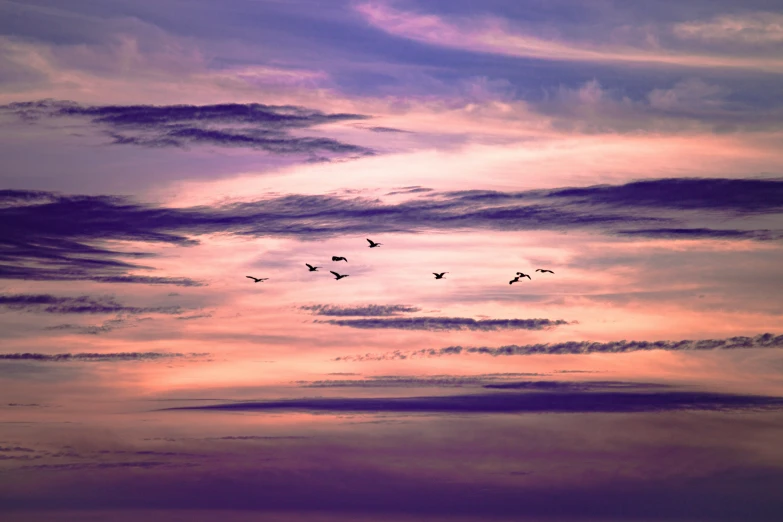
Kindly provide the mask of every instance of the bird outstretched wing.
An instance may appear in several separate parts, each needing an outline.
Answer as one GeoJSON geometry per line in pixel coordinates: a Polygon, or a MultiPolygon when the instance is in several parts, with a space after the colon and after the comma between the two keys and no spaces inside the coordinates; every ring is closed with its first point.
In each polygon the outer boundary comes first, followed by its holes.
{"type": "Polygon", "coordinates": [[[340,276],[340,274],[334,271],[331,271],[329,272],[338,277],[340,276]]]}

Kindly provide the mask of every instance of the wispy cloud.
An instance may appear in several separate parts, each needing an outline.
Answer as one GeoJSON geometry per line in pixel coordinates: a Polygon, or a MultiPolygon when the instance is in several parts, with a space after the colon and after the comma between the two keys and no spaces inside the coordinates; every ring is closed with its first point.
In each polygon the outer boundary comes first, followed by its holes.
{"type": "Polygon", "coordinates": [[[420,311],[420,308],[407,305],[377,305],[373,304],[356,306],[343,306],[318,304],[314,305],[301,306],[300,309],[310,311],[315,315],[330,316],[394,316],[402,313],[415,312],[420,311]]]}
{"type": "Polygon", "coordinates": [[[748,13],[717,16],[711,19],[677,23],[674,27],[674,33],[682,38],[731,43],[754,44],[773,44],[783,42],[783,14],[772,12],[758,12],[754,13],[748,13]]]}
{"type": "Polygon", "coordinates": [[[764,348],[783,348],[783,336],[766,333],[753,337],[740,336],[722,339],[667,341],[620,341],[600,343],[587,341],[546,344],[516,345],[501,346],[496,348],[486,347],[470,347],[454,346],[437,349],[424,349],[413,351],[395,351],[377,354],[353,355],[337,357],[334,361],[357,361],[390,360],[424,357],[436,357],[466,354],[481,354],[494,356],[533,355],[585,354],[598,353],[622,353],[657,350],[678,351],[726,350],[764,348]]]}
{"type": "Polygon", "coordinates": [[[310,128],[320,125],[367,119],[367,116],[356,114],[326,114],[320,111],[293,106],[274,106],[258,104],[180,105],[154,106],[150,105],[104,106],[82,105],[66,101],[35,101],[13,103],[0,107],[0,113],[13,114],[29,122],[35,122],[45,118],[65,118],[85,120],[105,131],[114,144],[153,147],[185,147],[189,145],[208,145],[224,147],[241,147],[257,149],[276,154],[337,154],[372,155],[370,149],[322,137],[303,137],[292,135],[289,131],[310,128]]]}
{"type": "Polygon", "coordinates": [[[405,388],[430,387],[448,387],[481,386],[500,381],[527,376],[539,376],[544,374],[534,373],[497,373],[495,374],[460,375],[400,376],[369,376],[363,379],[333,379],[313,381],[295,381],[298,386],[312,388],[341,388],[345,387],[368,388],[401,387],[405,388]]]}
{"type": "MultiPolygon", "coordinates": [[[[655,65],[665,64],[692,67],[718,67],[752,69],[779,72],[783,71],[783,61],[778,58],[750,55],[741,57],[713,52],[696,52],[681,48],[664,49],[659,45],[638,46],[630,42],[624,43],[603,44],[589,41],[571,41],[536,35],[531,28],[514,27],[509,20],[491,16],[450,19],[434,14],[400,10],[381,2],[359,3],[356,8],[369,24],[392,35],[428,44],[472,52],[487,53],[526,58],[563,61],[648,64],[655,65]]],[[[679,35],[703,34],[717,31],[714,24],[679,25],[679,35]]],[[[770,36],[777,35],[773,21],[764,26],[763,33],[770,36]]],[[[716,32],[726,33],[725,25],[716,32]]]]}
{"type": "Polygon", "coordinates": [[[140,319],[136,317],[131,318],[127,316],[117,316],[116,318],[107,320],[98,325],[88,325],[67,323],[48,326],[43,330],[54,330],[61,331],[66,330],[73,333],[87,335],[97,335],[111,332],[123,328],[128,328],[138,326],[139,322],[144,321],[149,321],[150,318],[140,319]]]}
{"type": "Polygon", "coordinates": [[[740,410],[783,409],[783,398],[778,397],[735,395],[704,392],[661,392],[657,393],[613,392],[541,392],[535,393],[513,392],[449,396],[374,398],[315,398],[171,408],[163,410],[260,411],[288,410],[329,412],[472,413],[619,413],[688,410],[706,410],[713,411],[740,410]]]}
{"type": "Polygon", "coordinates": [[[355,319],[316,321],[316,322],[362,329],[390,329],[413,330],[442,331],[450,330],[455,331],[489,331],[518,329],[523,330],[541,330],[571,323],[564,320],[536,319],[484,319],[478,320],[471,318],[449,317],[400,317],[385,319],[355,319]]]}
{"type": "Polygon", "coordinates": [[[657,383],[629,382],[619,381],[522,381],[520,382],[513,382],[493,383],[484,385],[483,387],[489,389],[521,390],[544,391],[580,391],[603,390],[649,389],[653,389],[668,388],[668,385],[657,383]]]}
{"type": "Polygon", "coordinates": [[[196,314],[188,316],[182,316],[175,318],[178,320],[192,320],[210,318],[212,317],[212,314],[207,313],[205,314],[196,314]]]}
{"type": "Polygon", "coordinates": [[[0,354],[0,360],[19,361],[48,362],[71,362],[69,361],[88,362],[123,361],[148,361],[171,358],[180,358],[201,357],[208,356],[208,353],[144,352],[95,353],[88,353],[67,353],[53,354],[31,353],[20,353],[0,354]]]}
{"type": "Polygon", "coordinates": [[[54,314],[103,314],[116,313],[131,314],[154,313],[178,315],[184,312],[180,306],[164,306],[140,307],[123,305],[110,296],[92,296],[84,295],[75,297],[61,296],[46,294],[9,294],[0,296],[0,306],[13,310],[29,312],[40,312],[54,314]]]}

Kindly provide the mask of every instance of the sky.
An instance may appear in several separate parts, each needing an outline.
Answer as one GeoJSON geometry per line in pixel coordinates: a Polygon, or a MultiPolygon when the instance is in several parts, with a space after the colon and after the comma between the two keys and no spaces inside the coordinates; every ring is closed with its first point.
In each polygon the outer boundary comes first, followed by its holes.
{"type": "Polygon", "coordinates": [[[779,521],[783,515],[783,243],[783,9],[779,1],[371,0],[318,2],[313,0],[0,0],[0,512],[2,520],[297,521],[779,521]]]}

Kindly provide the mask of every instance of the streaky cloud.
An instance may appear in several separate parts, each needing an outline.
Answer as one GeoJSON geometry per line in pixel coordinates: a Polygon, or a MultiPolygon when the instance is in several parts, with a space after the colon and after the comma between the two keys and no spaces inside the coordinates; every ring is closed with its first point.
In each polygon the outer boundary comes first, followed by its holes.
{"type": "Polygon", "coordinates": [[[130,314],[155,313],[176,315],[184,313],[180,306],[167,306],[139,307],[122,305],[110,296],[100,296],[94,297],[86,295],[73,297],[44,294],[9,294],[0,296],[0,307],[5,307],[12,310],[30,312],[39,312],[53,314],[98,314],[119,313],[130,314]]]}
{"type": "MultiPolygon", "coordinates": [[[[488,53],[513,57],[572,62],[632,64],[654,66],[674,66],[698,68],[718,68],[751,69],[776,73],[783,72],[783,60],[749,52],[743,57],[732,53],[721,53],[690,50],[681,46],[663,49],[658,45],[647,48],[632,44],[600,44],[587,41],[572,41],[540,37],[532,32],[512,28],[505,18],[484,16],[480,18],[448,19],[437,15],[397,9],[384,2],[366,2],[357,4],[355,8],[370,25],[392,35],[426,44],[476,53],[488,53]]],[[[680,30],[680,34],[705,34],[704,28],[688,30],[687,26],[680,30]]]]}
{"type": "Polygon", "coordinates": [[[409,233],[436,230],[587,230],[621,237],[771,241],[783,238],[783,229],[770,230],[768,217],[783,214],[783,180],[729,180],[702,178],[681,178],[634,182],[622,185],[511,192],[483,191],[429,192],[426,198],[412,198],[394,204],[375,199],[293,194],[224,205],[172,208],[139,203],[123,197],[68,195],[39,191],[0,190],[0,221],[14,226],[0,226],[0,278],[35,280],[88,280],[100,282],[202,286],[206,283],[183,277],[143,275],[137,271],[152,269],[135,260],[155,257],[148,253],[119,251],[99,246],[106,241],[138,241],[171,244],[186,247],[200,243],[193,237],[211,233],[225,233],[250,237],[288,237],[304,239],[321,239],[338,235],[368,233],[409,233]],[[742,226],[724,227],[726,220],[742,220],[742,226]]]}
{"type": "Polygon", "coordinates": [[[394,351],[385,353],[342,356],[332,359],[336,361],[370,361],[393,360],[423,357],[436,357],[456,355],[478,354],[495,356],[558,355],[565,354],[624,353],[658,350],[671,351],[698,351],[752,349],[776,349],[783,348],[783,336],[766,333],[753,337],[740,336],[722,339],[667,341],[618,341],[601,343],[588,341],[555,343],[551,344],[509,345],[495,348],[487,347],[473,347],[453,346],[437,349],[424,349],[413,351],[394,351]]]}
{"type": "Polygon", "coordinates": [[[660,392],[656,393],[628,392],[538,392],[534,393],[516,392],[495,392],[491,393],[466,395],[380,398],[316,398],[281,400],[170,408],[157,411],[190,410],[215,411],[275,411],[286,410],[312,412],[383,412],[416,413],[631,413],[669,411],[692,411],[783,410],[783,397],[738,395],[704,392],[660,392]]]}
{"type": "Polygon", "coordinates": [[[489,389],[548,391],[581,391],[604,390],[645,389],[668,388],[669,385],[657,383],[631,382],[620,381],[522,381],[518,382],[505,382],[487,384],[482,387],[489,389]]]}
{"type": "Polygon", "coordinates": [[[356,306],[319,305],[311,305],[301,306],[299,309],[309,311],[316,315],[329,316],[366,316],[370,317],[375,316],[394,316],[404,313],[420,311],[420,308],[407,305],[377,305],[373,304],[356,306]]]}
{"type": "Polygon", "coordinates": [[[622,185],[601,185],[582,188],[572,188],[552,190],[547,196],[553,198],[569,198],[573,203],[602,204],[620,206],[628,206],[669,208],[681,210],[726,210],[745,213],[783,212],[783,182],[779,180],[757,179],[668,178],[632,182],[622,185]]]}
{"type": "Polygon", "coordinates": [[[489,331],[518,329],[527,330],[541,330],[571,323],[565,320],[537,319],[487,319],[477,320],[472,318],[450,317],[399,317],[386,319],[352,319],[317,321],[315,322],[362,329],[389,329],[412,330],[443,331],[449,330],[460,331],[468,330],[477,331],[489,331]]]}
{"type": "Polygon", "coordinates": [[[492,387],[487,383],[491,383],[517,377],[546,375],[537,373],[503,373],[499,374],[459,375],[404,376],[369,376],[364,379],[334,379],[311,381],[295,381],[300,387],[315,388],[341,388],[345,387],[366,388],[401,387],[448,387],[479,386],[492,387]]]}
{"type": "Polygon", "coordinates": [[[132,145],[157,148],[166,147],[184,148],[190,145],[209,145],[223,147],[244,147],[276,154],[338,154],[373,155],[373,150],[323,137],[302,137],[290,135],[289,130],[304,129],[325,124],[368,119],[366,115],[342,113],[328,114],[316,110],[293,106],[273,106],[254,103],[246,104],[233,103],[197,106],[193,105],[118,105],[96,106],[78,104],[70,101],[44,100],[12,103],[0,107],[0,113],[12,114],[29,122],[36,122],[44,118],[59,118],[82,119],[104,130],[115,145],[132,145]]]}
{"type": "Polygon", "coordinates": [[[84,353],[67,353],[53,354],[31,353],[12,353],[0,354],[0,360],[15,361],[48,362],[93,362],[116,361],[149,361],[161,359],[178,358],[205,357],[210,353],[189,353],[167,352],[128,352],[106,353],[84,353]]]}

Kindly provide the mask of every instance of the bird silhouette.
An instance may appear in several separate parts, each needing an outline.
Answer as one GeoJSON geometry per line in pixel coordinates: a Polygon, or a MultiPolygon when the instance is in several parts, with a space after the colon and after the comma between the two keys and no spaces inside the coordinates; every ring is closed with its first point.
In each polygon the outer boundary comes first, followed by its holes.
{"type": "Polygon", "coordinates": [[[519,281],[519,276],[516,277],[510,281],[509,280],[509,285],[513,284],[514,283],[519,281]]]}
{"type": "Polygon", "coordinates": [[[381,243],[373,242],[372,240],[368,239],[367,240],[369,243],[369,247],[372,248],[378,247],[381,246],[381,243]]]}
{"type": "Polygon", "coordinates": [[[532,278],[528,275],[521,272],[517,272],[517,274],[518,278],[527,277],[527,278],[532,280],[532,278]]]}
{"type": "Polygon", "coordinates": [[[347,258],[339,256],[332,256],[332,261],[346,261],[347,263],[347,258]]]}
{"type": "Polygon", "coordinates": [[[257,278],[250,276],[245,276],[248,278],[253,279],[255,283],[261,282],[266,280],[269,278],[257,278]]]}
{"type": "Polygon", "coordinates": [[[449,272],[444,272],[442,273],[433,273],[434,276],[435,274],[435,279],[443,279],[445,274],[449,272]]]}
{"type": "Polygon", "coordinates": [[[536,272],[549,273],[555,274],[554,273],[552,270],[544,269],[536,269],[536,272]]]}
{"type": "Polygon", "coordinates": [[[330,271],[330,273],[331,273],[335,276],[336,280],[340,280],[342,278],[350,276],[348,274],[342,275],[334,271],[330,271]]]}
{"type": "Polygon", "coordinates": [[[317,271],[318,267],[319,269],[320,267],[315,266],[308,264],[310,263],[305,263],[309,270],[310,271],[317,271]]]}

